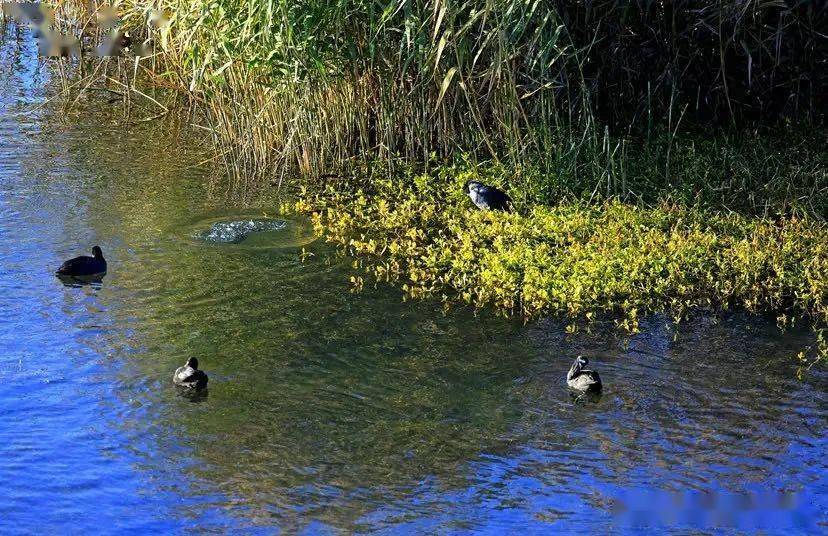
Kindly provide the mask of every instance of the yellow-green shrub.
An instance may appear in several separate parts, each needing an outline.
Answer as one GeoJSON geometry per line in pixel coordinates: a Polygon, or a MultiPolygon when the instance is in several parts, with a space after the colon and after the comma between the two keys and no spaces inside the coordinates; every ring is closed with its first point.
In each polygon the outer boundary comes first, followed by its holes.
{"type": "Polygon", "coordinates": [[[596,206],[568,202],[554,207],[538,206],[511,214],[477,211],[461,193],[461,179],[429,178],[375,182],[370,193],[340,183],[321,192],[304,191],[296,209],[313,215],[313,222],[329,241],[341,245],[350,255],[364,255],[365,265],[378,279],[400,283],[407,296],[418,298],[433,296],[531,317],[557,313],[575,319],[593,319],[597,313],[617,314],[621,324],[635,330],[639,314],[665,310],[678,319],[697,308],[740,306],[754,312],[775,312],[783,324],[804,316],[819,327],[828,323],[828,226],[822,221],[792,218],[774,221],[666,204],[647,209],[613,200],[596,206]]]}

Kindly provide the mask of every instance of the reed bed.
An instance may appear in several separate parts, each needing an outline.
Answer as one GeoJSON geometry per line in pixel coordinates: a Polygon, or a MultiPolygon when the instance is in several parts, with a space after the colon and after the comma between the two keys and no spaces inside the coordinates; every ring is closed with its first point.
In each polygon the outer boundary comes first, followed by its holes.
{"type": "MultiPolygon", "coordinates": [[[[461,161],[520,169],[514,184],[541,203],[554,203],[562,192],[593,199],[611,197],[654,202],[667,196],[684,201],[699,200],[753,213],[788,212],[793,206],[824,218],[826,206],[824,131],[826,73],[824,28],[828,26],[828,4],[801,0],[554,1],[538,0],[335,0],[127,0],[117,4],[124,26],[153,46],[153,71],[158,79],[182,89],[202,104],[220,153],[238,180],[250,185],[355,173],[355,162],[377,162],[382,173],[415,165],[424,168],[461,161]],[[706,170],[686,168],[692,157],[706,162],[706,170]]],[[[100,10],[104,3],[66,0],[56,3],[100,10]]]]}
{"type": "MultiPolygon", "coordinates": [[[[203,2],[183,0],[168,5],[176,16],[184,71],[193,73],[190,85],[208,94],[219,143],[248,178],[255,169],[282,176],[351,173],[353,160],[430,164],[460,157],[532,170],[535,191],[548,191],[539,201],[549,203],[558,192],[549,183],[590,195],[655,198],[687,181],[706,191],[728,190],[730,205],[747,191],[785,191],[784,203],[805,197],[813,201],[815,181],[771,167],[754,166],[752,180],[730,184],[735,172],[711,146],[706,177],[679,181],[676,152],[694,149],[712,126],[721,144],[748,151],[754,139],[747,131],[786,121],[799,130],[823,123],[823,113],[815,99],[825,84],[825,70],[819,68],[820,29],[828,20],[825,7],[812,2],[557,2],[514,0],[432,1],[398,0],[386,4],[364,1],[303,1],[203,2]],[[649,169],[632,171],[630,161],[645,162],[649,169]]],[[[824,210],[824,171],[817,184],[817,212],[824,210]]],[[[779,196],[754,195],[754,207],[777,203],[779,196]]]]}

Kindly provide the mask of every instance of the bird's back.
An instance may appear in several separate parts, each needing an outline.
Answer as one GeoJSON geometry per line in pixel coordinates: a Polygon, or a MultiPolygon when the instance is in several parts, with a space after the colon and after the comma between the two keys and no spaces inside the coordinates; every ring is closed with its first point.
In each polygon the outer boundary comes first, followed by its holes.
{"type": "Polygon", "coordinates": [[[56,273],[63,275],[91,275],[106,272],[106,262],[89,256],[80,256],[68,260],[63,263],[56,273]]]}
{"type": "Polygon", "coordinates": [[[510,207],[511,199],[506,193],[496,188],[484,185],[482,185],[477,191],[473,201],[479,208],[493,210],[499,210],[510,211],[510,207]]]}
{"type": "Polygon", "coordinates": [[[596,391],[601,389],[602,385],[599,374],[593,370],[582,370],[567,381],[568,385],[573,388],[581,390],[587,390],[596,391]]]}
{"type": "Polygon", "coordinates": [[[175,371],[173,380],[175,384],[188,387],[202,388],[205,387],[208,381],[207,375],[203,371],[187,366],[182,366],[175,371]]]}

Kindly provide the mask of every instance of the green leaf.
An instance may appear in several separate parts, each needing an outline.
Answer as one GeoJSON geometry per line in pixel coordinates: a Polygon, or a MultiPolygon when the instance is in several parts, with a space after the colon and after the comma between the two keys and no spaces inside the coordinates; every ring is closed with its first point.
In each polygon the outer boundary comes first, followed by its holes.
{"type": "Polygon", "coordinates": [[[453,78],[457,71],[457,67],[451,67],[445,76],[441,85],[440,91],[436,105],[435,109],[439,107],[450,84],[453,78]]]}

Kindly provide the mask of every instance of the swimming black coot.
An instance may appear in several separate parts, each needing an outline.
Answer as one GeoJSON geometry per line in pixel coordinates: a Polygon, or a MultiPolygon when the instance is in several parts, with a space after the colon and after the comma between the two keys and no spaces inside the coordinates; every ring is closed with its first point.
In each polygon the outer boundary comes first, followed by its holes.
{"type": "Polygon", "coordinates": [[[92,249],[93,256],[79,256],[68,260],[63,263],[55,274],[62,276],[101,276],[105,274],[107,270],[107,263],[103,256],[101,248],[95,245],[92,249]]]}
{"type": "Polygon", "coordinates": [[[189,389],[200,390],[206,388],[208,381],[208,377],[203,371],[198,369],[198,359],[193,357],[188,359],[184,366],[180,367],[176,370],[172,381],[177,385],[189,389]]]}
{"type": "Polygon", "coordinates": [[[588,364],[588,359],[578,356],[567,374],[567,385],[571,388],[579,391],[598,392],[602,390],[602,383],[597,371],[582,368],[588,364]]]}

